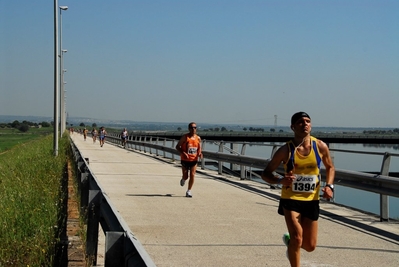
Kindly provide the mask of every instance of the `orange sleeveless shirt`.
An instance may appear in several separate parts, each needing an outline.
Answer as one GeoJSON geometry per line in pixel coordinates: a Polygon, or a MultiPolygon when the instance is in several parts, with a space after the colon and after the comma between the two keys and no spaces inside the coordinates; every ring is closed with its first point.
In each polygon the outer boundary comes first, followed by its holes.
{"type": "Polygon", "coordinates": [[[200,139],[198,135],[193,135],[195,136],[191,137],[187,134],[184,136],[186,137],[186,141],[182,143],[182,151],[186,152],[187,153],[189,157],[187,158],[183,158],[183,156],[181,156],[181,160],[188,161],[198,161],[198,152],[200,148],[200,139]]]}

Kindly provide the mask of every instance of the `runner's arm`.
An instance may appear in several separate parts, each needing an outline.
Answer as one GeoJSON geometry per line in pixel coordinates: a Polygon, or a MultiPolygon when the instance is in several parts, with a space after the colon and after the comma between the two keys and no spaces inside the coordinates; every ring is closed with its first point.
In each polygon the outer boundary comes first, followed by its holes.
{"type": "MultiPolygon", "coordinates": [[[[327,144],[320,140],[319,139],[317,144],[319,151],[322,156],[322,160],[326,170],[326,184],[332,184],[334,183],[335,175],[335,168],[332,161],[330,154],[329,148],[328,148],[327,144]]],[[[323,197],[327,199],[331,199],[333,196],[333,192],[331,188],[327,186],[326,186],[321,190],[324,192],[323,197]]]]}
{"type": "Polygon", "coordinates": [[[272,184],[280,184],[284,182],[285,181],[283,181],[285,177],[277,174],[275,171],[279,166],[281,163],[285,161],[288,157],[288,148],[285,144],[284,146],[280,147],[273,156],[264,170],[261,175],[262,179],[266,182],[272,184]]]}

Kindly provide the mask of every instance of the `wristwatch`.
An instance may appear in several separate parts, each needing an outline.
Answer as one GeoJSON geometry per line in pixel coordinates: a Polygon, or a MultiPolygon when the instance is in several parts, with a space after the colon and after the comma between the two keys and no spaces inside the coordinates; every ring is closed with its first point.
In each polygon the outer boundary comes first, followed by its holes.
{"type": "Polygon", "coordinates": [[[332,184],[327,184],[324,186],[329,187],[334,193],[334,185],[332,184]]]}

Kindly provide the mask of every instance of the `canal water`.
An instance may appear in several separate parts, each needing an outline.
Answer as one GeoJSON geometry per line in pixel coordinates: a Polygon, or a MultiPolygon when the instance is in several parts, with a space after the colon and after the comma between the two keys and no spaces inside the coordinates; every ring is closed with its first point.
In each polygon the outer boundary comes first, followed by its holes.
{"type": "MultiPolygon", "coordinates": [[[[333,151],[336,149],[356,151],[379,152],[383,153],[388,152],[394,154],[399,154],[398,146],[386,145],[381,146],[375,145],[353,144],[334,144],[331,152],[336,169],[348,170],[366,172],[380,172],[382,164],[383,156],[381,155],[372,155],[355,153],[341,152],[333,151]]],[[[334,200],[337,203],[352,207],[379,215],[380,205],[379,199],[381,197],[377,194],[337,185],[336,184],[334,200]]],[[[247,145],[245,152],[245,156],[250,156],[259,157],[267,159],[270,158],[272,151],[272,146],[269,144],[258,144],[256,145],[247,145]]],[[[399,219],[399,199],[394,197],[389,197],[389,217],[399,219]]],[[[389,171],[392,172],[399,172],[399,156],[392,156],[389,171]]],[[[217,144],[207,144],[205,146],[205,150],[215,152],[219,150],[217,144]]],[[[241,152],[241,145],[237,145],[237,152],[241,152]]]]}

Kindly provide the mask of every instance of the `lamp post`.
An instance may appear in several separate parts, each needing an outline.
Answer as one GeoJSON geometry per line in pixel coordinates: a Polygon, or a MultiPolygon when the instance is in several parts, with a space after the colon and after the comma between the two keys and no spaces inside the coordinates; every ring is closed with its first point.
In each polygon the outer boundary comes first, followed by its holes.
{"type": "Polygon", "coordinates": [[[66,82],[64,80],[64,74],[66,71],[63,66],[64,62],[64,53],[66,53],[68,51],[64,49],[61,49],[60,64],[60,115],[61,113],[60,117],[61,121],[60,122],[61,127],[60,131],[61,137],[64,132],[66,128],[65,107],[65,86],[66,82]]]}
{"type": "MultiPolygon", "coordinates": [[[[64,89],[65,88],[65,84],[67,84],[67,82],[63,81],[63,86],[64,98],[63,97],[64,101],[64,124],[63,124],[66,130],[67,115],[66,108],[67,95],[66,97],[66,94],[67,90],[64,89]]],[[[63,71],[66,72],[66,70],[63,71]]]]}
{"type": "Polygon", "coordinates": [[[53,150],[54,156],[58,156],[58,114],[59,110],[58,103],[58,96],[59,86],[58,75],[59,71],[58,66],[58,15],[58,0],[54,0],[54,123],[53,150]]]}
{"type": "Polygon", "coordinates": [[[66,121],[65,116],[65,112],[64,93],[64,72],[65,72],[63,68],[63,54],[67,52],[67,50],[62,49],[62,11],[64,11],[68,10],[68,6],[59,6],[60,14],[60,45],[59,49],[60,63],[60,137],[64,133],[66,124],[65,126],[66,121]]]}

